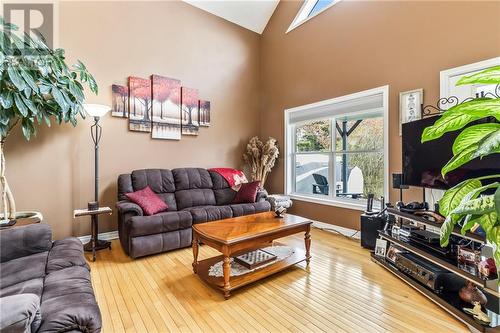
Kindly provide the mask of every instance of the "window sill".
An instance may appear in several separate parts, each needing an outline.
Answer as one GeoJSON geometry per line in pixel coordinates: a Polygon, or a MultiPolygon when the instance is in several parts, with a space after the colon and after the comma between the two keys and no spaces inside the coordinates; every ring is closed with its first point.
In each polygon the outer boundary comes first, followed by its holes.
{"type": "MultiPolygon", "coordinates": [[[[289,195],[290,198],[296,200],[325,205],[343,208],[361,211],[365,211],[366,207],[366,203],[349,202],[341,200],[337,200],[330,198],[323,198],[304,195],[294,193],[289,195]]],[[[375,201],[374,208],[378,210],[379,206],[378,208],[375,201]]]]}

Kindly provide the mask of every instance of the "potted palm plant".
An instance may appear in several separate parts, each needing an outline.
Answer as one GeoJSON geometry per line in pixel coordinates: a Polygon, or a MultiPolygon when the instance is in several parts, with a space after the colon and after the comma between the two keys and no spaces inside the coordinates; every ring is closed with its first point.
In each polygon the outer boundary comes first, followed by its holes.
{"type": "MultiPolygon", "coordinates": [[[[495,98],[483,97],[474,99],[457,105],[445,111],[433,125],[425,129],[422,135],[422,142],[434,140],[440,137],[447,132],[461,130],[452,147],[453,157],[442,169],[443,177],[449,172],[477,158],[481,159],[488,155],[500,153],[500,99],[498,95],[500,88],[500,65],[463,78],[458,81],[456,85],[475,84],[497,84],[495,98]],[[466,127],[469,123],[490,117],[494,121],[482,122],[466,127]]],[[[446,246],[453,230],[457,225],[461,227],[461,232],[464,234],[478,224],[484,229],[487,241],[494,247],[494,257],[497,269],[500,268],[500,165],[499,173],[477,178],[468,179],[446,191],[443,197],[439,202],[440,213],[447,218],[441,228],[440,237],[441,245],[446,246]]]]}
{"type": "Polygon", "coordinates": [[[5,21],[0,17],[0,167],[1,205],[0,224],[9,224],[17,218],[27,218],[37,216],[38,212],[16,212],[14,197],[5,175],[5,157],[4,150],[7,139],[15,127],[21,127],[24,138],[28,141],[36,132],[36,126],[44,123],[49,127],[54,120],[58,123],[70,123],[75,127],[79,115],[84,117],[82,104],[85,98],[83,84],[88,85],[91,91],[97,94],[98,88],[96,82],[83,63],[79,61],[70,68],[65,61],[64,50],[49,48],[41,35],[34,37],[27,35],[21,37],[16,33],[18,27],[5,21]]]}

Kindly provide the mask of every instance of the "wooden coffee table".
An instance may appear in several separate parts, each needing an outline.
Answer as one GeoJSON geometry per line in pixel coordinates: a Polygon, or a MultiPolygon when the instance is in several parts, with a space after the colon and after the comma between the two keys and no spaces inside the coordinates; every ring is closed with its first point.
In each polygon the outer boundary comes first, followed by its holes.
{"type": "Polygon", "coordinates": [[[311,221],[301,217],[289,214],[285,214],[283,218],[276,218],[273,211],[194,225],[192,246],[194,259],[193,264],[193,271],[209,285],[223,292],[225,299],[229,298],[232,290],[256,281],[283,270],[305,260],[308,267],[310,260],[310,248],[311,240],[310,233],[311,221]],[[283,259],[245,274],[231,277],[231,263],[230,258],[259,248],[268,247],[273,240],[301,232],[305,232],[305,251],[295,247],[293,254],[283,259]],[[222,255],[204,260],[198,261],[199,242],[201,242],[219,251],[222,255]],[[223,277],[209,276],[209,268],[221,260],[223,264],[223,277]]]}

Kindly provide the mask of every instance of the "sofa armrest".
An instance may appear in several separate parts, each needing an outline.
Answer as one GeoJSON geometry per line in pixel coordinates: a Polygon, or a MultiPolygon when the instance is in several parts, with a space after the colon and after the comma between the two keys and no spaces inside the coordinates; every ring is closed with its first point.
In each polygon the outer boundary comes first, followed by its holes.
{"type": "Polygon", "coordinates": [[[3,262],[33,254],[50,250],[52,246],[52,235],[50,226],[42,223],[38,223],[30,225],[2,230],[0,232],[0,262],[3,262]]]}
{"type": "Polygon", "coordinates": [[[119,215],[124,215],[128,213],[131,213],[136,216],[143,216],[143,212],[142,208],[138,205],[132,202],[125,200],[121,201],[117,201],[116,206],[119,215]]]}
{"type": "Polygon", "coordinates": [[[37,332],[41,322],[40,299],[36,294],[20,294],[8,296],[0,298],[0,332],[37,332]]]}

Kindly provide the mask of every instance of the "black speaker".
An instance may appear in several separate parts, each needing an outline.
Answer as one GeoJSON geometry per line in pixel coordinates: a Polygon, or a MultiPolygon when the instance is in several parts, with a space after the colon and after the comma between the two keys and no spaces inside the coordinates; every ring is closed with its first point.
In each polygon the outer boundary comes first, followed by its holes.
{"type": "Polygon", "coordinates": [[[392,176],[392,187],[395,189],[400,189],[402,184],[403,184],[403,174],[399,173],[393,173],[392,176]]]}
{"type": "Polygon", "coordinates": [[[375,248],[376,240],[378,236],[378,230],[382,230],[384,227],[386,222],[386,218],[382,216],[380,217],[371,215],[361,214],[361,246],[365,248],[371,249],[373,250],[375,248]]]}

